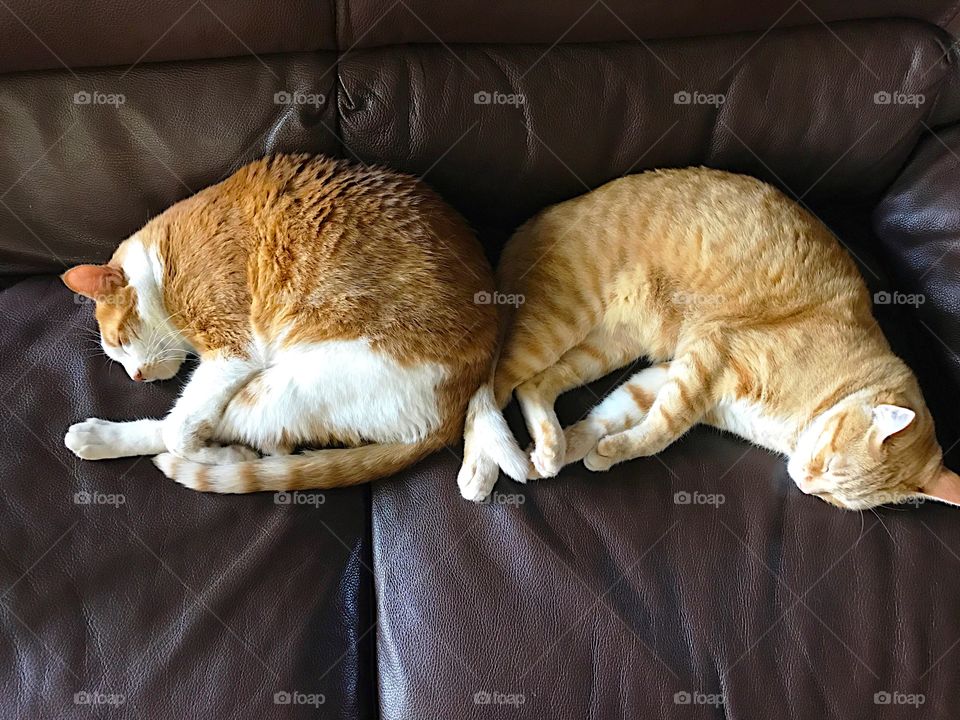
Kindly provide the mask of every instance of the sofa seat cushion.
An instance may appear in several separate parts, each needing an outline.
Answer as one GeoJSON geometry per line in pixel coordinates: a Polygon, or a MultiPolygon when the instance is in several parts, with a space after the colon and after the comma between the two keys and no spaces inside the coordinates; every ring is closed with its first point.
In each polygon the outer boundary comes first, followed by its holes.
{"type": "Polygon", "coordinates": [[[274,495],[220,496],[194,493],[166,480],[146,458],[91,462],[77,460],[62,444],[67,426],[90,415],[115,419],[161,416],[173,400],[182,381],[137,385],[98,351],[91,306],[77,303],[55,276],[28,279],[0,293],[0,489],[4,531],[0,535],[0,620],[5,638],[0,648],[5,673],[0,717],[142,717],[146,718],[223,717],[283,718],[316,715],[318,702],[325,718],[365,718],[371,715],[371,588],[368,534],[369,488],[276,499],[274,495]]]}

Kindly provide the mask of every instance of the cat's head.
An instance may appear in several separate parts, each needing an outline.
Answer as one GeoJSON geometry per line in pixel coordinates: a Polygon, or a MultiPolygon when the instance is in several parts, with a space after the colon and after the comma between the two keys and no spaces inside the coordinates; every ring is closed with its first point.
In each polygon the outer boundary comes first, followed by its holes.
{"type": "Polygon", "coordinates": [[[101,345],[107,356],[121,364],[131,379],[141,382],[169,379],[177,373],[187,354],[179,334],[171,325],[169,318],[152,298],[149,287],[136,288],[136,283],[130,282],[124,269],[112,261],[105,265],[80,265],[72,268],[61,276],[64,283],[74,292],[95,302],[95,314],[99,327],[101,345]]]}
{"type": "Polygon", "coordinates": [[[941,450],[935,438],[932,418],[922,401],[914,401],[913,408],[902,405],[879,402],[877,398],[853,396],[839,403],[816,419],[802,434],[788,464],[788,473],[803,492],[815,495],[835,506],[853,510],[862,510],[881,505],[901,503],[916,499],[930,499],[960,505],[960,476],[943,467],[941,450]]]}

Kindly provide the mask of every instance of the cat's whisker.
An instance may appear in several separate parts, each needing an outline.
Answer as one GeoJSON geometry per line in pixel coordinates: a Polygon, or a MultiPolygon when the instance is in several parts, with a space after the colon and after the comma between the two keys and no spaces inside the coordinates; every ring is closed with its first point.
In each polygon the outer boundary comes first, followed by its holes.
{"type": "Polygon", "coordinates": [[[870,510],[875,516],[883,529],[894,544],[896,545],[896,540],[883,522],[881,517],[874,508],[870,508],[870,510]]]}
{"type": "Polygon", "coordinates": [[[168,330],[161,336],[159,335],[159,331],[155,331],[152,336],[149,344],[158,345],[164,343],[174,343],[176,339],[182,337],[181,331],[175,328],[173,330],[168,330]]]}

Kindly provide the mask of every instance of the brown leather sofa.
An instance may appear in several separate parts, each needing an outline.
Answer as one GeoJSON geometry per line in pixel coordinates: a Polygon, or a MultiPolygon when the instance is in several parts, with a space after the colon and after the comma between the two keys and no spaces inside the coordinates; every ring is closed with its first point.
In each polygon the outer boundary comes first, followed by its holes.
{"type": "MultiPolygon", "coordinates": [[[[876,317],[920,377],[954,470],[960,433],[960,71],[950,32],[956,28],[957,0],[764,0],[752,3],[681,0],[530,0],[526,2],[291,0],[276,3],[174,0],[158,3],[1,0],[0,5],[0,524],[1,718],[600,718],[956,718],[960,712],[960,511],[943,506],[893,507],[863,514],[840,512],[794,489],[781,459],[710,429],[697,429],[658,457],[627,463],[602,476],[571,466],[556,479],[522,487],[502,479],[490,505],[465,503],[455,489],[459,448],[437,454],[389,482],[321,495],[222,497],[192,493],[167,481],[146,460],[79,462],[61,444],[66,426],[89,415],[118,419],[162,414],[181,382],[136,386],[96,351],[91,307],[77,303],[56,277],[69,263],[106,259],[114,245],[158,211],[264,153],[318,151],[420,173],[472,221],[494,258],[511,229],[538,209],[643,168],[702,164],[751,173],[781,186],[827,221],[855,256],[876,296],[876,317]]],[[[574,421],[618,380],[616,375],[560,400],[561,420],[574,421]]]]}

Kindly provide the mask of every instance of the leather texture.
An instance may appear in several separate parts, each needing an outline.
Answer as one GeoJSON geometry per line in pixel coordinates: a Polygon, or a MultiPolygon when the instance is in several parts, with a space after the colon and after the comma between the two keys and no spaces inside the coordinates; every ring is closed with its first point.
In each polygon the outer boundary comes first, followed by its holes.
{"type": "MultiPolygon", "coordinates": [[[[105,260],[120,240],[162,209],[262,154],[284,151],[324,152],[420,173],[471,220],[494,261],[513,227],[541,208],[631,171],[699,163],[755,174],[780,186],[823,218],[846,244],[873,293],[923,293],[923,304],[877,301],[874,312],[895,349],[917,372],[954,470],[960,453],[958,280],[960,72],[949,32],[956,24],[957,0],[693,2],[456,2],[339,0],[226,3],[219,0],[51,4],[0,0],[0,615],[4,633],[1,718],[558,718],[822,718],[826,720],[954,719],[960,706],[960,533],[955,509],[926,505],[847,514],[798,493],[779,458],[709,429],[696,429],[660,457],[627,463],[599,476],[575,465],[553,480],[522,486],[502,480],[490,505],[461,501],[455,483],[460,448],[448,448],[385,483],[277,502],[273,496],[223,497],[191,493],[163,479],[148,461],[80,462],[62,446],[67,426],[90,415],[119,420],[160,415],[171,405],[180,381],[136,386],[98,351],[91,306],[76,301],[55,276],[71,263],[105,260]]],[[[561,420],[574,422],[625,374],[621,372],[560,399],[561,420]]],[[[517,408],[509,407],[511,424],[526,442],[517,408]]]]}
{"type": "Polygon", "coordinates": [[[336,49],[334,9],[332,0],[286,0],[274,3],[233,2],[229,0],[163,0],[147,3],[117,1],[62,0],[52,7],[34,0],[5,0],[0,7],[0,72],[130,65],[172,60],[190,60],[220,57],[336,49]]]}
{"type": "MultiPolygon", "coordinates": [[[[635,460],[595,475],[579,464],[564,469],[558,478],[521,485],[501,478],[488,505],[464,504],[451,489],[459,465],[456,456],[441,452],[395,482],[376,484],[373,497],[373,554],[377,577],[378,669],[382,717],[388,720],[424,717],[489,718],[751,718],[778,717],[880,720],[916,717],[948,719],[960,708],[960,663],[953,654],[960,645],[960,584],[955,579],[960,556],[960,529],[954,508],[933,504],[878,509],[875,513],[841,512],[796,490],[781,459],[730,435],[700,426],[657,457],[635,460]]],[[[872,292],[892,291],[895,285],[877,252],[866,206],[813,207],[851,250],[872,292]]],[[[909,306],[879,305],[877,317],[896,350],[919,370],[926,369],[914,334],[916,319],[909,306]]],[[[589,386],[562,396],[556,408],[564,426],[580,419],[610,390],[628,377],[635,368],[624,368],[589,386]]],[[[943,375],[920,372],[927,397],[944,391],[943,375]]],[[[517,407],[511,404],[508,415],[518,439],[529,440],[517,407]]]]}
{"type": "Polygon", "coordinates": [[[263,61],[251,58],[139,66],[133,69],[83,70],[72,73],[22,73],[0,77],[0,122],[5,138],[0,151],[0,273],[62,272],[67,265],[85,261],[105,261],[119,242],[172,203],[222,179],[251,160],[271,152],[298,151],[338,154],[335,109],[335,55],[324,53],[276,56],[263,61]]]}
{"type": "Polygon", "coordinates": [[[530,2],[453,0],[441,3],[430,0],[403,0],[391,3],[378,0],[336,0],[339,47],[368,47],[409,43],[571,43],[629,41],[764,31],[802,25],[819,25],[843,20],[885,17],[919,19],[952,30],[957,21],[958,3],[954,0],[849,0],[841,3],[828,0],[764,0],[760,2],[743,3],[724,0],[703,3],[696,0],[556,0],[552,2],[530,2]]]}
{"type": "Polygon", "coordinates": [[[82,463],[63,446],[62,437],[69,424],[90,416],[126,419],[163,415],[174,398],[179,381],[137,386],[108,362],[93,340],[94,323],[89,303],[78,303],[56,277],[36,276],[0,293],[0,406],[5,428],[0,435],[0,483],[4,520],[0,540],[1,611],[5,640],[0,646],[7,690],[0,702],[3,718],[141,717],[146,718],[224,717],[279,718],[316,717],[320,696],[323,718],[370,717],[373,712],[371,640],[372,579],[368,513],[369,487],[324,494],[209,496],[193,493],[163,479],[147,458],[82,463]],[[300,703],[275,702],[275,693],[297,694],[300,703]]]}
{"type": "Polygon", "coordinates": [[[943,56],[946,37],[919,22],[861,22],[773,31],[763,38],[740,36],[592,46],[522,47],[423,46],[354,52],[340,63],[342,90],[338,97],[344,149],[358,157],[422,174],[476,222],[513,226],[547,205],[578,195],[620,175],[650,168],[705,164],[748,173],[786,186],[805,198],[845,199],[874,196],[894,179],[936,111],[939,93],[954,65],[943,56]],[[906,97],[923,97],[923,103],[876,104],[876,94],[895,91],[906,97]],[[795,58],[814,58],[818,63],[798,63],[795,58]],[[770,117],[793,120],[770,123],[770,117]]]}
{"type": "Polygon", "coordinates": [[[960,340],[960,201],[960,127],[953,127],[923,139],[909,163],[877,207],[874,214],[875,227],[898,280],[898,290],[905,296],[916,296],[920,301],[916,308],[918,326],[922,329],[931,353],[936,357],[945,379],[955,387],[960,387],[960,358],[957,354],[960,340]]]}

